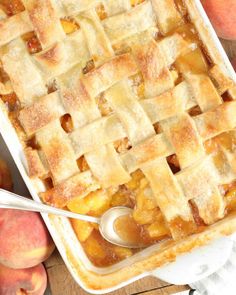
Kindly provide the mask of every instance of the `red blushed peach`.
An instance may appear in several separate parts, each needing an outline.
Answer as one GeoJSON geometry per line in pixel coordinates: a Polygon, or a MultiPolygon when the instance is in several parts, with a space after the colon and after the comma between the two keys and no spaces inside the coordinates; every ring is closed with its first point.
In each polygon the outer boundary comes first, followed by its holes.
{"type": "Polygon", "coordinates": [[[26,268],[34,266],[46,260],[50,256],[54,249],[54,244],[41,217],[38,213],[7,209],[0,209],[0,263],[11,268],[26,268]]]}
{"type": "Polygon", "coordinates": [[[202,3],[219,37],[226,39],[232,40],[236,40],[236,1],[234,0],[202,0],[202,3]]]}
{"type": "Polygon", "coordinates": [[[0,264],[0,294],[3,295],[13,295],[11,294],[22,295],[28,294],[35,295],[43,295],[45,291],[47,284],[47,277],[46,272],[42,264],[40,264],[34,267],[25,269],[14,269],[8,268],[0,264]]]}

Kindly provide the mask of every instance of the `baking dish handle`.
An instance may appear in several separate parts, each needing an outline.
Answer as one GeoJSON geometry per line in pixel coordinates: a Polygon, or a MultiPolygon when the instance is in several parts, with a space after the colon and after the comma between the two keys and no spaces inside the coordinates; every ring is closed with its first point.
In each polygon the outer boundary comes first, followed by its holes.
{"type": "Polygon", "coordinates": [[[233,243],[232,239],[229,237],[223,237],[208,245],[200,247],[195,249],[189,253],[184,254],[177,257],[175,262],[170,263],[153,271],[151,275],[157,278],[167,282],[171,284],[179,285],[183,285],[190,284],[194,282],[198,281],[210,275],[215,272],[223,266],[229,258],[232,251],[233,243]]]}

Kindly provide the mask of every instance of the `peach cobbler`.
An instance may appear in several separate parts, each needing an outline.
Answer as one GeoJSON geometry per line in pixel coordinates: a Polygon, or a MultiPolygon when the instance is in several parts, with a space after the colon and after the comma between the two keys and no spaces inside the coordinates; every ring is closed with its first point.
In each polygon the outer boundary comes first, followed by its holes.
{"type": "MultiPolygon", "coordinates": [[[[24,147],[29,176],[33,179],[38,178],[44,183],[45,190],[39,194],[45,203],[81,214],[100,216],[110,208],[116,206],[126,206],[133,209],[132,215],[125,217],[119,227],[122,235],[141,241],[146,247],[167,239],[177,242],[194,234],[201,233],[236,209],[236,86],[214,54],[210,54],[204,38],[198,31],[198,23],[192,23],[188,8],[190,1],[172,0],[122,0],[86,1],[64,0],[57,1],[45,0],[0,0],[0,92],[2,104],[7,107],[9,117],[24,147]]],[[[92,263],[97,266],[108,266],[130,256],[140,250],[124,248],[111,244],[102,238],[96,224],[77,220],[71,220],[72,227],[92,263]]]]}

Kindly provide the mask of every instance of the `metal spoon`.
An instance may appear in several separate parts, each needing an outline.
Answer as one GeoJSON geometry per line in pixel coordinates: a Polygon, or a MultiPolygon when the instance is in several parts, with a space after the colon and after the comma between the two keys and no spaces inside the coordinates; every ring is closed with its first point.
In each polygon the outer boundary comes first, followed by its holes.
{"type": "Polygon", "coordinates": [[[71,218],[99,224],[99,229],[102,236],[108,241],[113,244],[118,245],[123,247],[134,248],[139,248],[143,246],[141,244],[137,245],[137,243],[135,244],[131,241],[124,241],[117,233],[114,226],[115,222],[118,218],[122,216],[131,214],[132,209],[125,207],[114,207],[105,212],[100,218],[79,214],[49,206],[18,195],[7,191],[0,188],[0,208],[24,210],[44,213],[58,215],[71,218]]]}

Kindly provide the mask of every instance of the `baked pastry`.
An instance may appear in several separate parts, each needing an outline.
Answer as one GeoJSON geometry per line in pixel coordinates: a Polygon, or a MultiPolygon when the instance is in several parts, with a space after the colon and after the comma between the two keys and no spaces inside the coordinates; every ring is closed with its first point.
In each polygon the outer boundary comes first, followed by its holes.
{"type": "MultiPolygon", "coordinates": [[[[168,255],[161,254],[129,272],[125,267],[120,274],[119,280],[158,266],[179,254],[203,243],[204,238],[209,239],[222,233],[228,234],[235,229],[234,222],[226,231],[227,216],[236,209],[236,164],[235,160],[236,124],[236,86],[228,74],[224,63],[192,0],[175,1],[171,0],[134,1],[122,0],[87,1],[65,0],[56,1],[48,0],[3,1],[0,26],[0,37],[2,72],[0,91],[4,105],[8,107],[9,116],[23,144],[28,165],[28,172],[33,182],[39,181],[44,184],[44,190],[38,189],[43,202],[83,214],[100,215],[112,206],[122,205],[134,208],[130,223],[147,245],[168,239],[168,255]],[[167,256],[160,262],[162,255],[167,256]]],[[[79,221],[72,221],[72,225],[88,256],[96,266],[107,266],[133,254],[134,250],[121,248],[104,241],[99,234],[95,225],[79,221]]],[[[109,280],[104,280],[99,286],[114,284],[115,278],[110,274],[109,280]]],[[[94,276],[89,284],[97,284],[94,276]]]]}

